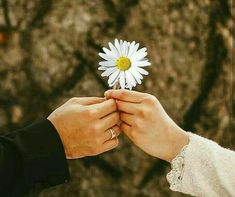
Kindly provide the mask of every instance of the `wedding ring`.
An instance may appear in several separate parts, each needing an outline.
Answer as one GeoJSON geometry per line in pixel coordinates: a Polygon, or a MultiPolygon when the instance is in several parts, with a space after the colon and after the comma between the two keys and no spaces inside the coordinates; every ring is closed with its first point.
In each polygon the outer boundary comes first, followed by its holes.
{"type": "Polygon", "coordinates": [[[116,137],[115,132],[112,128],[110,129],[109,129],[111,136],[110,140],[111,139],[112,139],[116,137]]]}

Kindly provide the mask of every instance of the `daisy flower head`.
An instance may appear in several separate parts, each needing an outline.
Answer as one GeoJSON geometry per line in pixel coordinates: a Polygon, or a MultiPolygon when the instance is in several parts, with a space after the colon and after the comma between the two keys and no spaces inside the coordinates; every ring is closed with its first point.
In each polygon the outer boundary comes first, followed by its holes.
{"type": "Polygon", "coordinates": [[[128,88],[130,90],[138,84],[142,83],[143,75],[148,75],[147,71],[142,68],[151,65],[151,64],[146,57],[147,55],[147,48],[143,48],[139,49],[139,44],[134,41],[130,42],[116,39],[115,38],[114,43],[108,42],[109,49],[103,48],[104,53],[99,53],[99,56],[105,60],[98,63],[101,66],[97,69],[104,72],[100,75],[103,77],[109,77],[108,82],[109,86],[112,87],[118,83],[122,89],[128,88]]]}

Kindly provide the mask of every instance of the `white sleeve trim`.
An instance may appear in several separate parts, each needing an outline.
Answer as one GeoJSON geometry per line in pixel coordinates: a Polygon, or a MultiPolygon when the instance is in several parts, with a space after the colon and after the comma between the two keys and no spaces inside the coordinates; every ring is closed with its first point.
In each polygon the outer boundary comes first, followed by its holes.
{"type": "MultiPolygon", "coordinates": [[[[171,171],[167,174],[166,178],[170,185],[170,189],[173,191],[177,191],[182,192],[182,183],[185,161],[185,156],[187,149],[189,145],[189,143],[182,148],[180,152],[171,162],[171,171]]],[[[190,141],[189,142],[190,144],[190,141]]]]}

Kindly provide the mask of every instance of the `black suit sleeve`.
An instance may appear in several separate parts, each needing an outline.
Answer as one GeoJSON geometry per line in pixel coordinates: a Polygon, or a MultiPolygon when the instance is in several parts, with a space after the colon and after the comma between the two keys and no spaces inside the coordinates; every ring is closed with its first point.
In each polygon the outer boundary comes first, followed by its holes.
{"type": "Polygon", "coordinates": [[[0,136],[0,196],[22,196],[39,191],[46,188],[67,182],[70,178],[68,167],[62,143],[56,130],[49,120],[46,119],[33,124],[18,131],[4,136],[0,136]]]}

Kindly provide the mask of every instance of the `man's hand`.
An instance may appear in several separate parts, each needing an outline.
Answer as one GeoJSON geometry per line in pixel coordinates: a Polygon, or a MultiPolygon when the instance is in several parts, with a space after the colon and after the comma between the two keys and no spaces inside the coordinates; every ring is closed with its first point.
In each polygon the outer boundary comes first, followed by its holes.
{"type": "Polygon", "coordinates": [[[107,100],[103,98],[91,97],[83,98],[73,98],[68,101],[63,105],[54,111],[48,118],[52,123],[57,130],[59,134],[62,141],[67,159],[72,159],[81,158],[87,156],[91,156],[99,154],[117,147],[118,143],[118,138],[111,139],[111,133],[109,129],[112,128],[115,132],[115,136],[119,136],[120,130],[117,124],[119,120],[119,114],[118,114],[115,100],[111,99],[107,100]]]}
{"type": "Polygon", "coordinates": [[[167,161],[171,161],[180,151],[182,147],[188,143],[188,137],[185,131],[178,127],[174,122],[167,114],[163,108],[160,103],[154,96],[144,93],[137,92],[133,91],[123,90],[108,90],[105,94],[106,98],[109,99],[111,98],[116,99],[118,110],[121,111],[120,117],[123,122],[121,126],[121,130],[139,147],[144,151],[149,154],[153,156],[167,161]]]}

